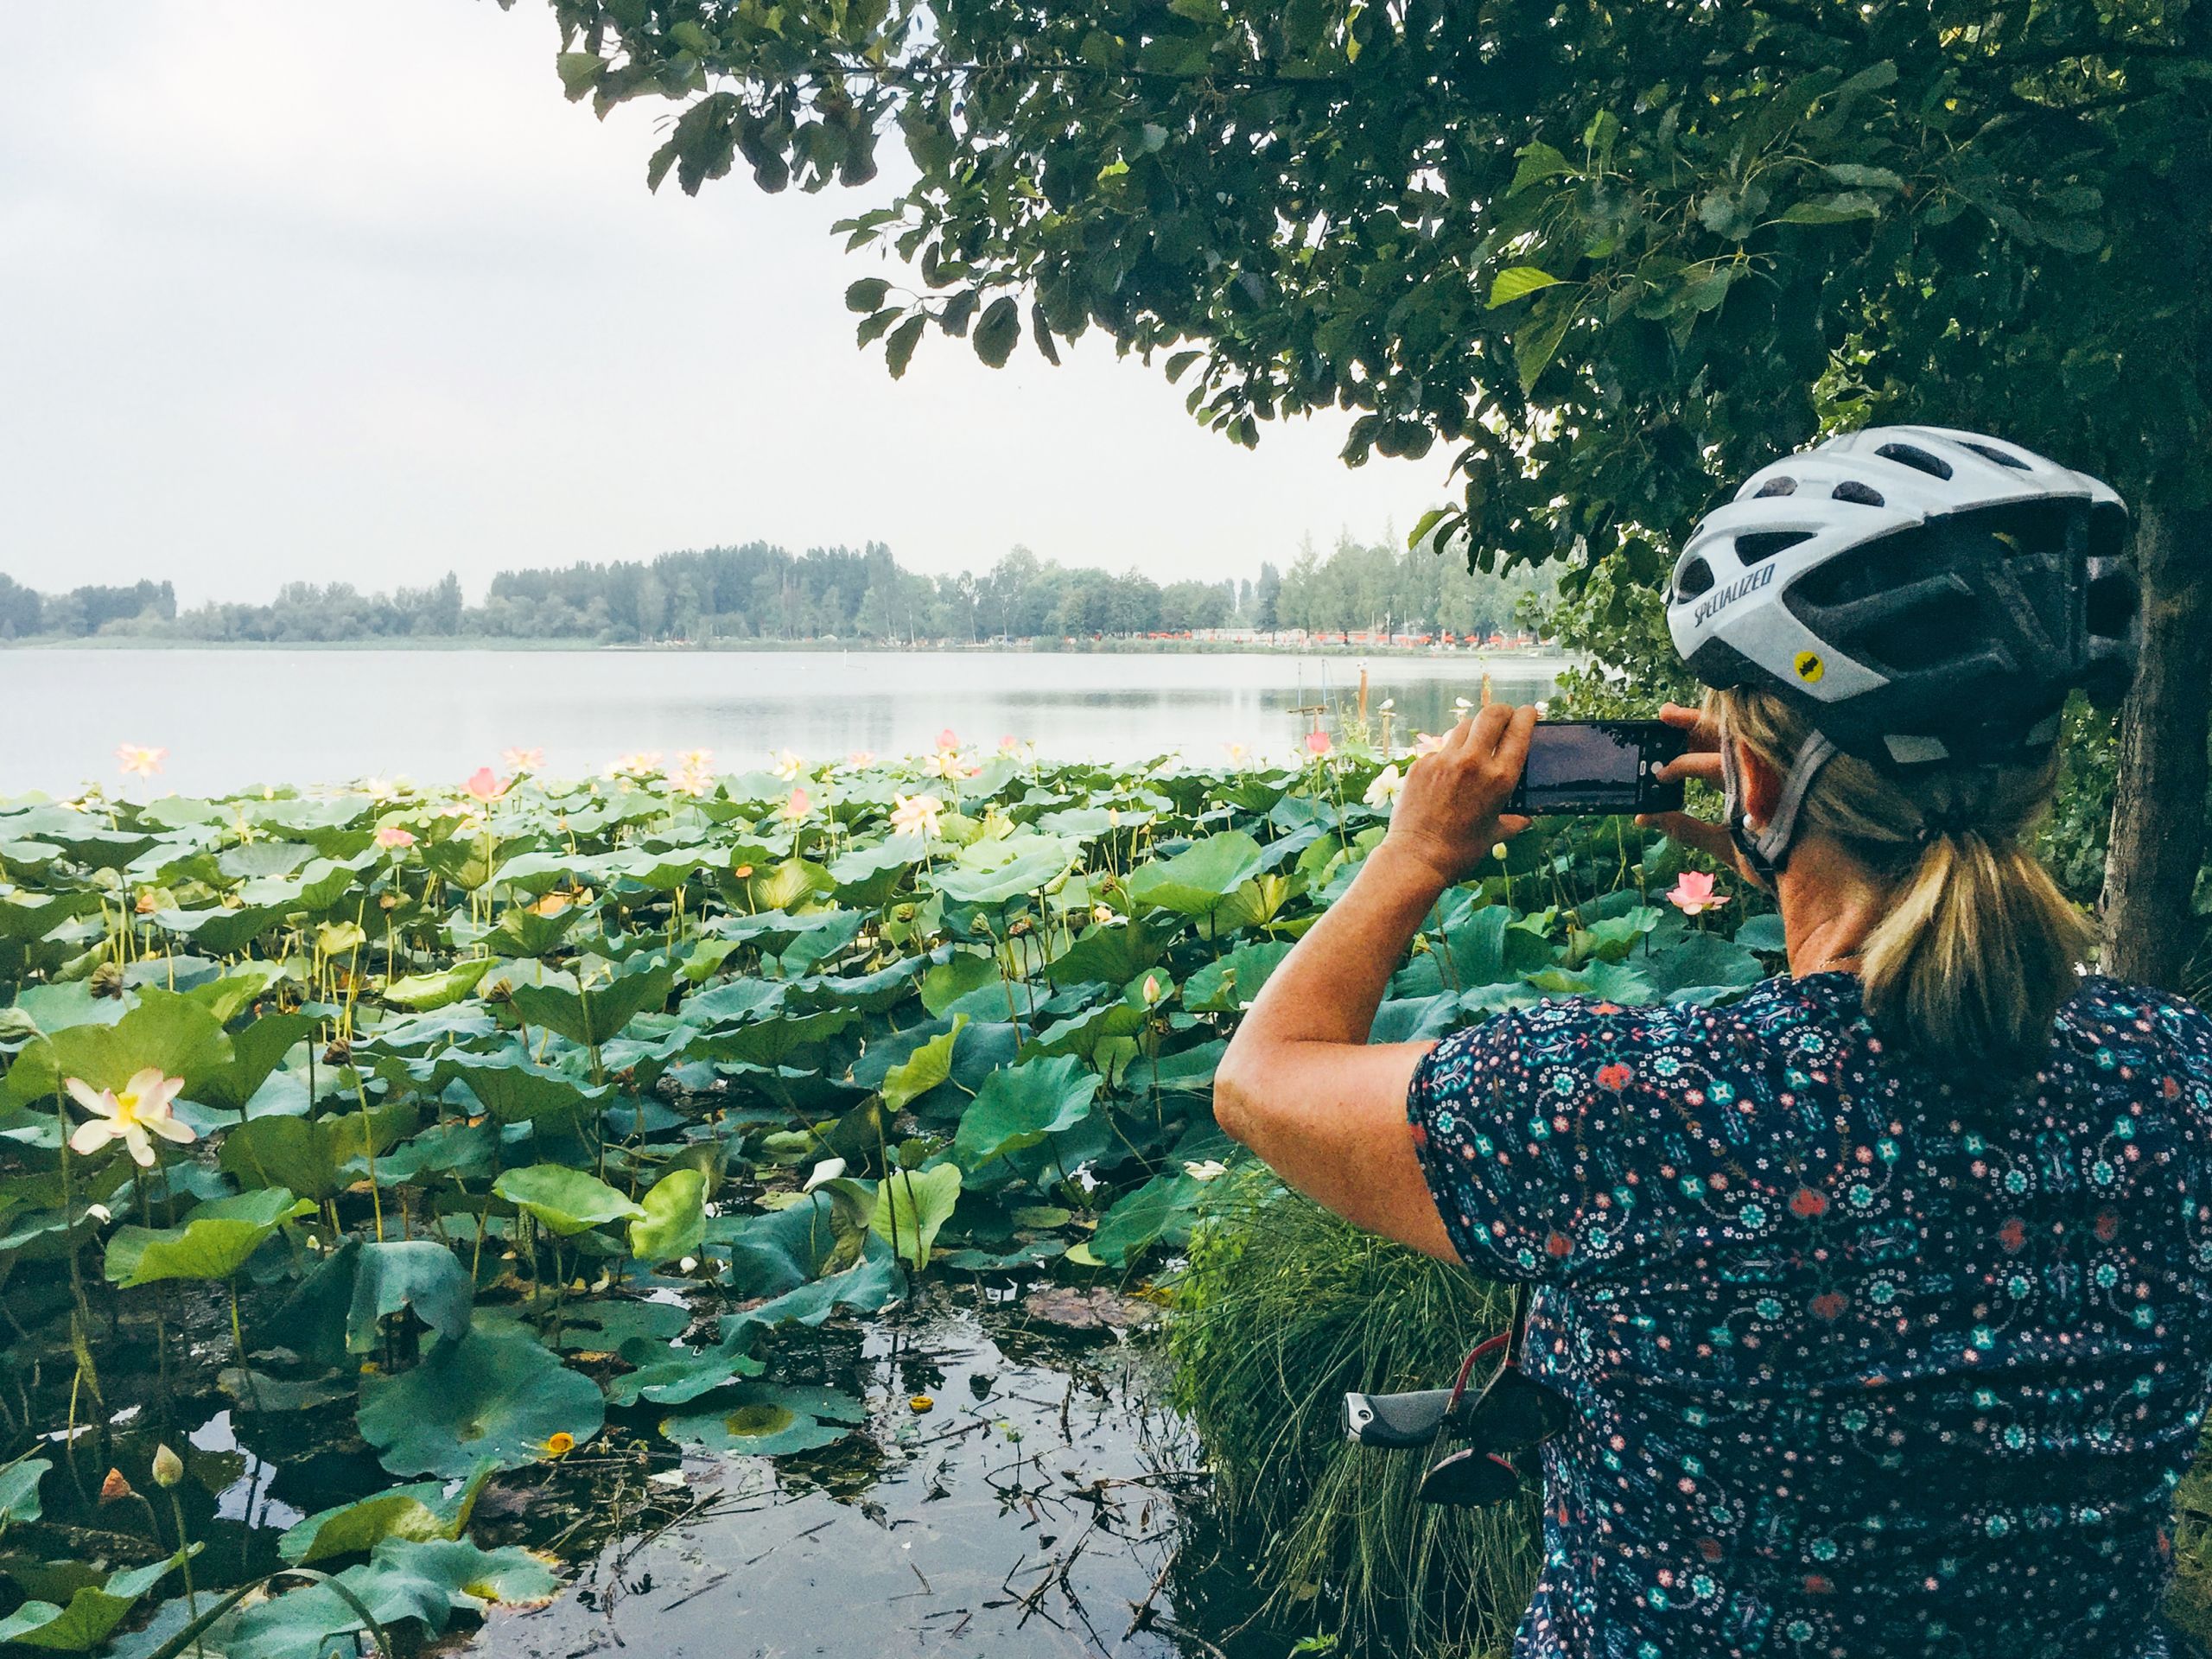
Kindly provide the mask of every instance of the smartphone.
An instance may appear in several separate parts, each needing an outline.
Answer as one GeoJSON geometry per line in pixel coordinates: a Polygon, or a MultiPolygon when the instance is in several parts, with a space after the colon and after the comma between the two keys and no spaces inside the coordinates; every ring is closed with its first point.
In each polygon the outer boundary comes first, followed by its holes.
{"type": "Polygon", "coordinates": [[[1675,811],[1683,806],[1683,784],[1679,779],[1663,783],[1653,775],[1662,764],[1682,753],[1687,734],[1656,720],[1541,721],[1535,727],[1524,773],[1505,810],[1520,815],[1614,814],[1675,811]]]}

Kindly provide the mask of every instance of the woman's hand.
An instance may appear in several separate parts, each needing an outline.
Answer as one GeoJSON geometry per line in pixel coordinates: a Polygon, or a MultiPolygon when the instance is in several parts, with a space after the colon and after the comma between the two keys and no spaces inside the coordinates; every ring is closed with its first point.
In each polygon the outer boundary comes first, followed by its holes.
{"type": "MultiPolygon", "coordinates": [[[[1698,779],[1719,791],[1723,785],[1719,734],[1698,709],[1669,703],[1662,707],[1659,718],[1667,724],[1689,734],[1683,754],[1664,764],[1653,774],[1657,779],[1698,779]]],[[[1745,862],[1726,823],[1713,823],[1682,811],[1638,815],[1635,821],[1638,826],[1656,829],[1737,870],[1747,880],[1758,884],[1758,877],[1745,862]]]]}
{"type": "Polygon", "coordinates": [[[1393,813],[1384,847],[1427,864],[1443,887],[1464,880],[1495,847],[1529,826],[1529,817],[1500,814],[1522,775],[1536,716],[1535,709],[1492,703],[1459,723],[1437,750],[1421,757],[1410,767],[1393,813]]]}

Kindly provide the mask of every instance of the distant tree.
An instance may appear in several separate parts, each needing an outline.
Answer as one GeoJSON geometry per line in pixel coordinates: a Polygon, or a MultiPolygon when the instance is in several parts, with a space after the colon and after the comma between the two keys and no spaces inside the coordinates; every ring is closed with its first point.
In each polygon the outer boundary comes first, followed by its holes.
{"type": "Polygon", "coordinates": [[[1168,584],[1160,590],[1158,605],[1159,627],[1173,633],[1227,626],[1230,607],[1230,597],[1222,586],[1207,582],[1188,581],[1168,584]]]}
{"type": "Polygon", "coordinates": [[[1253,626],[1259,631],[1272,632],[1284,626],[1280,619],[1279,608],[1282,582],[1280,573],[1272,563],[1263,563],[1255,587],[1251,612],[1253,626]]]}
{"type": "Polygon", "coordinates": [[[40,632],[41,629],[42,597],[35,590],[16,582],[11,577],[0,573],[0,637],[20,638],[40,632]]]}

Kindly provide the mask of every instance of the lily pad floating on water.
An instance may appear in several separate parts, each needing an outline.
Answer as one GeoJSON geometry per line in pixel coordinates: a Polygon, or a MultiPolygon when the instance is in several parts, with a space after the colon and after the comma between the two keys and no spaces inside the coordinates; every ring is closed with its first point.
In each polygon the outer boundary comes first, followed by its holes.
{"type": "Polygon", "coordinates": [[[54,1651],[84,1653],[100,1645],[148,1590],[201,1548],[197,1544],[163,1560],[111,1573],[99,1588],[87,1586],[77,1589],[66,1606],[35,1599],[26,1601],[0,1624],[0,1643],[10,1643],[54,1651]]]}
{"type": "Polygon", "coordinates": [[[672,1440],[734,1453],[771,1457],[820,1448],[842,1439],[867,1416],[861,1402],[828,1389],[747,1382],[735,1388],[728,1402],[712,1409],[673,1415],[659,1424],[662,1433],[672,1440]]]}
{"type": "Polygon", "coordinates": [[[415,1367],[397,1376],[364,1377],[357,1427],[393,1474],[470,1475],[481,1459],[508,1469],[543,1459],[556,1434],[579,1444],[597,1433],[605,1422],[605,1402],[591,1380],[569,1369],[525,1332],[474,1330],[458,1342],[439,1344],[415,1367]]]}

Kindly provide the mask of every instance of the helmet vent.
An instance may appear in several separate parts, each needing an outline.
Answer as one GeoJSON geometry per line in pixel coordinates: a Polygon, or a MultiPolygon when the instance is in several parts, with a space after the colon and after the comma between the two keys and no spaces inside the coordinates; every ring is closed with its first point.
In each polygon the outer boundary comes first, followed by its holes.
{"type": "Polygon", "coordinates": [[[1898,442],[1882,445],[1876,452],[1880,456],[1938,479],[1947,480],[1953,477],[1954,470],[1949,464],[1916,446],[1898,442]]]}
{"type": "Polygon", "coordinates": [[[1760,563],[1787,549],[1812,539],[1813,532],[1799,531],[1747,532],[1735,537],[1734,546],[1738,560],[1747,565],[1760,563]]]}
{"type": "Polygon", "coordinates": [[[1885,505],[1885,499],[1881,493],[1868,486],[1855,480],[1847,480],[1835,486],[1831,493],[1832,499],[1878,508],[1885,505]]]}
{"type": "Polygon", "coordinates": [[[1961,446],[1997,464],[2017,470],[2030,470],[2028,464],[2013,454],[1980,442],[1961,440],[1961,446]]]}
{"type": "Polygon", "coordinates": [[[1678,601],[1684,601],[1701,594],[1712,588],[1715,578],[1709,564],[1703,557],[1692,557],[1682,563],[1676,573],[1675,582],[1675,596],[1678,601]]]}
{"type": "Polygon", "coordinates": [[[1793,495],[1796,489],[1796,481],[1792,478],[1784,476],[1770,480],[1754,493],[1753,499],[1793,495]]]}

